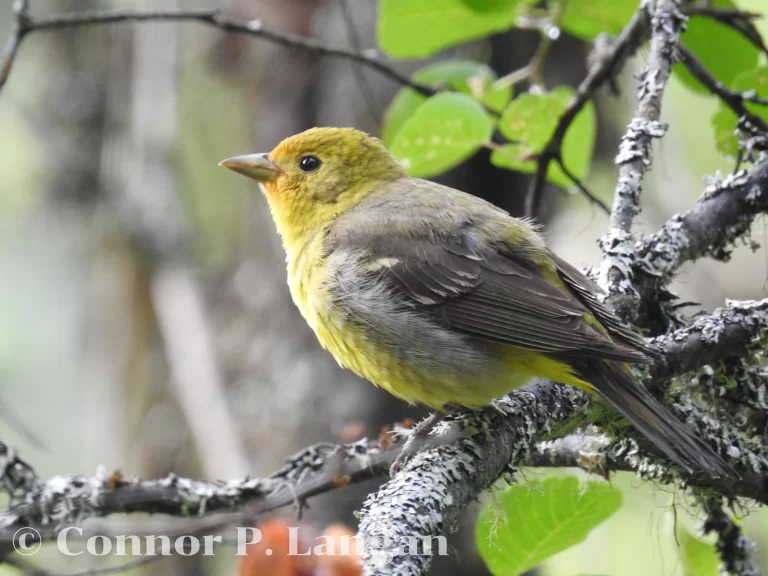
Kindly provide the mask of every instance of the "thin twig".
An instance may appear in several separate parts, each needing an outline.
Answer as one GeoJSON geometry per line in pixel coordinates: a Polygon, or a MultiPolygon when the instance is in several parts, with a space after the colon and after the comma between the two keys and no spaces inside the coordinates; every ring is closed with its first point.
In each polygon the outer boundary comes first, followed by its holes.
{"type": "Polygon", "coordinates": [[[546,91],[543,76],[544,66],[546,62],[547,56],[553,43],[560,35],[559,23],[564,9],[564,0],[556,0],[554,7],[548,17],[542,20],[541,26],[539,26],[540,38],[539,44],[529,66],[530,70],[530,86],[532,91],[546,91]]]}
{"type": "Polygon", "coordinates": [[[494,82],[493,87],[495,89],[511,86],[530,78],[532,71],[530,64],[513,71],[499,78],[494,82]]]}
{"type": "Polygon", "coordinates": [[[605,203],[591,192],[587,188],[580,179],[573,174],[566,166],[561,157],[557,157],[556,161],[558,165],[563,172],[590,202],[599,207],[605,214],[610,215],[610,209],[605,203]]]}
{"type": "MultiPolygon", "coordinates": [[[[132,22],[154,21],[163,22],[195,22],[214,27],[230,33],[240,33],[292,48],[308,51],[319,55],[346,59],[375,70],[399,84],[409,87],[427,96],[434,95],[437,91],[431,87],[415,82],[382,60],[375,50],[357,51],[327,45],[313,38],[275,31],[269,28],[260,20],[246,20],[229,17],[216,10],[153,10],[149,11],[129,10],[94,10],[77,13],[65,13],[36,18],[28,18],[25,11],[20,12],[23,16],[16,19],[18,26],[14,28],[7,44],[2,67],[0,67],[0,87],[7,76],[21,41],[28,33],[39,31],[54,30],[83,26],[132,22]]],[[[17,4],[27,5],[23,0],[17,0],[17,4]]]]}
{"type": "Polygon", "coordinates": [[[759,116],[749,111],[744,104],[745,101],[768,106],[768,99],[762,99],[753,93],[741,93],[729,89],[710,73],[701,61],[685,46],[681,45],[679,50],[682,61],[691,73],[695,77],[739,116],[744,116],[755,126],[762,131],[768,132],[768,124],[759,116]]]}
{"type": "Polygon", "coordinates": [[[616,40],[606,57],[602,58],[591,67],[587,75],[576,90],[576,94],[559,120],[556,128],[550,140],[537,159],[537,170],[531,182],[526,200],[526,212],[529,216],[537,213],[546,179],[549,163],[560,155],[563,139],[574,119],[601,86],[612,78],[619,72],[627,58],[633,54],[645,40],[648,34],[648,16],[646,10],[641,7],[633,16],[616,40]]]}
{"type": "Polygon", "coordinates": [[[754,90],[741,93],[740,94],[743,101],[753,103],[762,106],[768,106],[768,98],[759,97],[754,90]]]}
{"type": "Polygon", "coordinates": [[[747,19],[755,19],[763,17],[760,13],[752,12],[724,6],[714,6],[709,1],[687,4],[681,8],[681,12],[688,16],[695,15],[699,15],[710,16],[715,18],[730,17],[739,17],[747,19]]]}
{"type": "Polygon", "coordinates": [[[681,11],[685,14],[690,16],[699,15],[711,18],[731,28],[739,33],[765,54],[768,55],[768,47],[763,40],[759,31],[752,21],[763,16],[759,13],[751,12],[725,6],[714,6],[707,2],[700,2],[682,7],[681,11]]]}
{"type": "Polygon", "coordinates": [[[539,157],[537,163],[536,170],[529,189],[525,199],[525,213],[527,217],[534,218],[538,215],[547,175],[549,164],[552,159],[545,150],[539,157]]]}

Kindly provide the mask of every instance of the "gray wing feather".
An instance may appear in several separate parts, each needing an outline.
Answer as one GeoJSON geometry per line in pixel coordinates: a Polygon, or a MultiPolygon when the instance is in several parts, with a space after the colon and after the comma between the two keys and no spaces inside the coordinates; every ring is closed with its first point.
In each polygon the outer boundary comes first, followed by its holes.
{"type": "Polygon", "coordinates": [[[391,184],[398,187],[397,193],[385,193],[371,198],[358,208],[365,211],[366,226],[361,227],[354,209],[338,219],[326,240],[328,254],[336,250],[357,254],[361,265],[355,276],[365,284],[383,283],[399,306],[452,332],[483,342],[517,347],[559,356],[589,357],[626,362],[647,362],[643,340],[626,327],[593,296],[590,281],[568,264],[554,256],[558,273],[567,288],[546,280],[532,262],[549,255],[534,235],[515,245],[498,240],[493,242],[479,231],[481,223],[497,221],[502,228],[508,216],[485,202],[431,183],[409,179],[391,184]],[[584,321],[587,314],[594,316],[617,341],[584,321]],[[434,219],[435,207],[440,207],[440,218],[434,219]],[[434,225],[423,225],[427,217],[434,225]]]}

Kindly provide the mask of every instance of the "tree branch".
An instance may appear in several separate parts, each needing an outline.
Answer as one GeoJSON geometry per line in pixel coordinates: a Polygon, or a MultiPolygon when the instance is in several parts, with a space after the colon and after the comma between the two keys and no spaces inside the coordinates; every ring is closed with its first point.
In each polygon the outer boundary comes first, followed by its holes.
{"type": "MultiPolygon", "coordinates": [[[[679,481],[733,497],[742,496],[768,503],[768,460],[765,453],[734,433],[681,404],[677,410],[706,439],[728,455],[742,479],[730,484],[694,475],[672,473],[675,467],[653,453],[642,453],[633,442],[622,441],[606,446],[603,439],[585,454],[585,444],[574,439],[535,446],[544,437],[560,434],[569,421],[587,407],[591,398],[573,387],[550,383],[539,383],[509,395],[485,411],[450,416],[431,438],[436,446],[419,452],[394,479],[366,501],[360,532],[366,542],[374,537],[387,536],[393,547],[402,545],[407,536],[440,536],[456,520],[463,507],[514,465],[578,465],[594,471],[632,470],[649,479],[664,482],[679,481]],[[448,445],[442,441],[457,427],[463,430],[460,442],[448,445]]],[[[11,493],[24,498],[0,514],[0,542],[8,542],[20,525],[36,527],[45,539],[55,538],[59,527],[82,522],[86,518],[117,513],[146,512],[188,517],[225,513],[218,525],[252,520],[253,516],[291,504],[300,506],[308,497],[383,474],[400,449],[385,442],[364,440],[342,446],[322,444],[305,449],[287,460],[286,465],[269,477],[209,483],[171,476],[157,480],[126,480],[118,474],[96,477],[58,476],[41,483],[28,466],[0,442],[3,486],[11,493]]],[[[768,300],[736,303],[699,320],[688,327],[654,341],[665,357],[651,369],[656,392],[663,393],[669,377],[744,351],[768,329],[768,300]]],[[[428,567],[430,559],[424,556],[397,557],[388,566],[378,566],[383,550],[371,549],[366,566],[370,574],[418,574],[428,567]]]]}
{"type": "Polygon", "coordinates": [[[658,289],[668,284],[683,263],[709,255],[719,259],[728,259],[729,247],[748,231],[755,217],[768,209],[768,156],[764,156],[750,169],[741,171],[709,185],[704,194],[693,209],[674,216],[664,224],[660,230],[641,239],[633,249],[634,259],[624,263],[632,268],[630,276],[635,278],[634,284],[642,293],[652,299],[658,289]]]}
{"type": "Polygon", "coordinates": [[[713,6],[710,1],[705,1],[686,5],[682,9],[683,13],[690,16],[699,15],[711,18],[737,31],[765,54],[768,55],[768,48],[765,44],[760,33],[754,25],[752,21],[762,16],[760,14],[726,6],[713,6]]]}
{"type": "Polygon", "coordinates": [[[555,160],[562,171],[590,202],[601,209],[606,214],[610,215],[610,210],[606,204],[599,198],[592,193],[579,178],[574,175],[567,167],[563,161],[562,157],[555,158],[555,160]]]}
{"type": "Polygon", "coordinates": [[[526,200],[526,213],[531,216],[537,213],[540,200],[546,180],[546,176],[550,162],[560,157],[563,139],[574,119],[601,86],[616,76],[626,61],[648,37],[648,17],[647,12],[642,6],[633,16],[611,47],[590,69],[587,75],[578,87],[575,95],[563,115],[559,118],[557,126],[550,140],[537,159],[537,170],[530,186],[526,200]]]}
{"type": "MultiPolygon", "coordinates": [[[[589,419],[591,397],[575,388],[543,381],[512,393],[482,412],[450,415],[430,436],[435,446],[417,453],[399,474],[366,500],[359,532],[365,542],[384,536],[391,547],[388,551],[368,547],[365,568],[367,574],[420,574],[430,566],[430,556],[398,556],[384,566],[383,553],[406,544],[409,537],[439,536],[453,525],[466,504],[516,465],[605,464],[605,470],[634,470],[646,478],[703,488],[728,497],[744,496],[768,504],[768,458],[764,449],[729,425],[713,419],[684,396],[673,403],[672,410],[725,457],[741,475],[739,482],[724,482],[682,472],[654,452],[642,453],[630,430],[628,439],[608,444],[603,436],[572,436],[564,440],[547,440],[567,432],[577,415],[589,419]],[[456,428],[463,430],[460,441],[446,443],[456,428]]],[[[637,300],[631,281],[633,272],[667,282],[682,262],[722,250],[745,231],[754,216],[766,209],[762,195],[768,180],[768,160],[762,159],[750,172],[742,172],[714,186],[694,209],[669,221],[658,233],[634,245],[630,235],[644,173],[650,168],[652,139],[665,133],[659,119],[662,94],[677,53],[678,37],[684,20],[677,0],[645,1],[604,58],[590,69],[539,160],[531,196],[534,206],[552,160],[560,161],[562,140],[574,118],[601,85],[611,79],[647,36],[650,19],[651,53],[641,83],[638,108],[618,151],[619,177],[609,233],[603,240],[605,256],[599,279],[614,295],[630,295],[630,304],[617,310],[624,318],[630,317],[637,300]],[[652,19],[646,12],[655,6],[652,19]]],[[[40,483],[29,466],[0,442],[1,481],[12,497],[12,505],[0,514],[0,541],[8,541],[19,525],[40,527],[43,538],[53,538],[59,526],[118,512],[144,512],[197,517],[215,512],[232,514],[225,520],[241,519],[294,503],[300,507],[305,498],[381,474],[398,451],[384,442],[364,440],[342,446],[323,444],[304,449],[271,476],[209,483],[171,476],[158,480],[126,480],[116,473],[109,477],[59,476],[40,483]]],[[[192,21],[315,53],[344,58],[377,71],[426,95],[435,90],[412,82],[370,53],[325,46],[314,39],[273,32],[258,21],[237,21],[214,11],[97,11],[29,19],[25,0],[14,3],[15,23],[0,62],[0,89],[6,80],[23,37],[31,31],[131,21],[192,21]]],[[[669,378],[749,351],[768,329],[768,301],[734,303],[673,333],[653,340],[663,354],[650,369],[649,388],[660,396],[670,387],[669,378]]],[[[733,530],[717,528],[722,541],[732,542],[733,530]]],[[[761,101],[753,95],[741,95],[739,103],[761,101]]],[[[737,561],[739,554],[722,557],[725,563],[737,561]]]]}
{"type": "Polygon", "coordinates": [[[651,22],[651,46],[648,65],[642,74],[639,88],[637,109],[620,144],[618,154],[615,161],[619,169],[608,233],[601,240],[601,247],[605,256],[601,265],[599,281],[609,294],[608,300],[618,315],[625,320],[633,320],[638,302],[638,295],[629,281],[630,272],[625,263],[625,259],[632,249],[631,227],[638,210],[643,177],[650,168],[652,161],[652,140],[663,136],[667,127],[659,121],[663,94],[673,66],[677,59],[679,39],[686,18],[679,12],[680,0],[657,0],[651,22]]]}
{"type": "Polygon", "coordinates": [[[18,526],[31,526],[37,528],[45,539],[55,538],[58,527],[80,523],[86,518],[101,517],[116,513],[136,513],[164,514],[180,517],[192,517],[220,512],[235,513],[228,521],[260,514],[292,504],[300,505],[311,496],[387,473],[389,463],[397,456],[399,449],[385,442],[362,440],[348,445],[320,444],[309,447],[288,458],[282,468],[266,478],[246,478],[221,482],[204,482],[170,475],[156,480],[127,479],[116,473],[109,476],[56,476],[45,482],[38,481],[31,468],[18,458],[11,448],[0,441],[0,452],[6,455],[1,479],[5,490],[22,499],[0,513],[0,542],[9,542],[18,526]]]}
{"type": "Polygon", "coordinates": [[[0,58],[0,91],[3,88],[11,72],[17,54],[21,44],[25,36],[29,31],[29,17],[28,12],[29,0],[15,0],[13,4],[13,12],[14,16],[10,33],[0,58]]]}
{"type": "Polygon", "coordinates": [[[699,59],[689,50],[681,44],[680,49],[681,60],[690,72],[695,77],[714,94],[718,97],[740,117],[745,117],[762,132],[768,132],[768,124],[759,116],[749,111],[744,104],[745,101],[768,105],[768,100],[759,99],[755,94],[737,92],[729,89],[710,73],[699,59]]]}
{"type": "MultiPolygon", "coordinates": [[[[463,507],[475,499],[477,494],[491,486],[504,471],[521,462],[536,443],[545,436],[557,433],[559,428],[584,409],[588,402],[587,394],[560,384],[539,383],[514,392],[497,403],[493,409],[449,418],[438,432],[445,432],[448,426],[457,425],[464,430],[477,430],[478,434],[463,439],[460,445],[443,446],[418,453],[400,473],[366,501],[359,532],[366,542],[383,540],[391,544],[390,553],[407,542],[408,537],[422,538],[440,535],[456,521],[463,507]]],[[[655,341],[664,353],[668,352],[678,359],[676,364],[667,364],[657,370],[667,378],[677,368],[716,362],[719,354],[747,347],[768,328],[768,300],[733,305],[730,310],[717,311],[708,321],[701,320],[692,326],[655,341]],[[731,323],[743,321],[742,314],[750,319],[742,329],[735,330],[731,323]]],[[[730,451],[731,460],[743,478],[736,484],[683,474],[679,476],[685,483],[710,488],[725,494],[747,496],[762,502],[768,502],[768,488],[765,481],[768,463],[764,450],[739,438],[740,449],[730,451]]],[[[432,559],[424,556],[397,556],[386,566],[380,562],[388,556],[379,550],[369,549],[365,564],[367,573],[377,576],[424,573],[432,559]]],[[[713,445],[727,447],[735,440],[734,432],[707,418],[706,422],[696,423],[696,430],[713,445]]],[[[671,481],[671,465],[653,466],[644,463],[643,468],[655,477],[671,481]]],[[[691,425],[697,416],[689,406],[687,424],[691,425]]]]}
{"type": "Polygon", "coordinates": [[[716,546],[722,562],[722,566],[728,574],[735,576],[758,576],[762,571],[755,565],[751,556],[755,548],[754,542],[745,536],[740,526],[725,512],[719,499],[711,499],[706,502],[707,517],[703,530],[705,534],[715,532],[718,537],[716,546]]]}
{"type": "Polygon", "coordinates": [[[149,11],[129,10],[96,10],[79,13],[56,14],[32,19],[26,14],[27,0],[17,0],[14,5],[15,23],[0,62],[0,90],[9,74],[15,57],[23,38],[31,32],[63,29],[81,26],[150,21],[165,22],[195,22],[217,28],[226,32],[243,34],[263,39],[276,44],[317,54],[349,60],[375,70],[397,83],[411,88],[427,96],[433,95],[437,92],[430,87],[413,81],[382,60],[375,50],[357,51],[327,45],[313,38],[275,31],[266,26],[261,20],[245,20],[228,17],[217,10],[185,10],[177,11],[153,10],[149,11]]]}

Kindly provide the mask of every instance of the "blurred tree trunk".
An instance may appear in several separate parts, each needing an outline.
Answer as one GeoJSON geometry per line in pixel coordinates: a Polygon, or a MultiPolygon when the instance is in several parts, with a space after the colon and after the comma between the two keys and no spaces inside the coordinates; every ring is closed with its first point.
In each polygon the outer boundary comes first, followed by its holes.
{"type": "MultiPolygon", "coordinates": [[[[40,39],[45,47],[45,85],[38,127],[43,135],[46,183],[44,218],[54,220],[58,236],[75,240],[76,252],[73,256],[81,261],[81,285],[84,297],[77,309],[75,334],[79,334],[78,375],[73,397],[78,399],[81,427],[77,432],[81,437],[80,461],[77,469],[92,472],[100,463],[113,470],[125,465],[127,453],[124,401],[124,373],[129,349],[124,336],[131,334],[132,315],[122,304],[131,289],[131,274],[117,247],[105,239],[101,209],[105,196],[99,172],[99,162],[106,107],[108,63],[102,51],[92,49],[112,36],[113,30],[71,30],[50,34],[40,39]]],[[[98,6],[98,2],[63,2],[62,9],[86,9],[98,6]]],[[[48,434],[58,426],[70,427],[72,420],[68,419],[54,423],[48,434]]],[[[41,229],[51,230],[50,225],[41,224],[41,229]]]]}

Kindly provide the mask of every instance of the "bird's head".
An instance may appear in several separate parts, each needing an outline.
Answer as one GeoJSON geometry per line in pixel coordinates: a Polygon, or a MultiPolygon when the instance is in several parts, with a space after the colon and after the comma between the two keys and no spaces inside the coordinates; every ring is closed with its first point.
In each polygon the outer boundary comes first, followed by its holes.
{"type": "Polygon", "coordinates": [[[406,176],[405,171],[385,148],[381,141],[362,132],[351,128],[315,128],[285,139],[269,153],[239,156],[223,160],[220,165],[258,181],[268,200],[273,217],[288,250],[295,244],[303,244],[309,237],[385,183],[406,176]]]}

